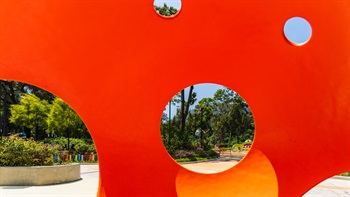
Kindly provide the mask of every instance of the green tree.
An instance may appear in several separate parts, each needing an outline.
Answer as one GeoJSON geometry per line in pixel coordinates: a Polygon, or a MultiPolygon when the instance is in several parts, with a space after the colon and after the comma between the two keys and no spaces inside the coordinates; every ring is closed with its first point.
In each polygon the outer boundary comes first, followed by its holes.
{"type": "Polygon", "coordinates": [[[49,134],[55,134],[59,136],[63,136],[67,138],[67,147],[69,150],[70,146],[70,138],[72,137],[84,135],[89,135],[89,134],[84,124],[80,118],[67,103],[66,103],[61,99],[56,97],[53,102],[48,117],[46,121],[48,126],[46,132],[49,134]]]}
{"type": "Polygon", "coordinates": [[[154,10],[155,8],[156,12],[163,16],[171,16],[175,15],[178,11],[177,9],[171,6],[170,7],[165,3],[164,2],[163,6],[160,6],[154,5],[154,10]]]}
{"type": "Polygon", "coordinates": [[[180,113],[179,118],[180,116],[179,130],[179,134],[180,140],[183,140],[183,138],[185,131],[186,121],[188,114],[190,105],[193,105],[196,100],[196,94],[197,93],[193,92],[194,88],[194,86],[190,86],[189,93],[188,92],[187,103],[185,100],[185,90],[183,89],[180,94],[180,113]]]}
{"type": "Polygon", "coordinates": [[[235,132],[236,138],[236,142],[240,144],[240,139],[241,135],[243,137],[246,132],[254,130],[254,121],[250,110],[246,102],[237,94],[234,97],[234,103],[231,107],[228,117],[228,122],[230,125],[230,132],[229,143],[231,142],[232,132],[233,131],[235,132]]]}
{"type": "Polygon", "coordinates": [[[16,129],[16,125],[10,123],[9,118],[11,116],[10,109],[10,105],[13,104],[18,104],[20,99],[21,93],[22,91],[23,93],[23,86],[19,83],[14,82],[12,81],[4,80],[0,80],[0,137],[7,134],[12,131],[16,129]]]}
{"type": "Polygon", "coordinates": [[[190,140],[186,137],[190,136],[186,130],[186,121],[189,114],[189,112],[190,106],[194,104],[196,100],[196,92],[194,92],[194,86],[190,86],[188,91],[187,100],[186,98],[186,94],[185,89],[181,90],[170,102],[176,105],[177,105],[177,109],[176,114],[173,119],[174,120],[170,120],[172,124],[178,125],[178,129],[174,130],[171,130],[172,132],[171,138],[178,137],[178,141],[179,147],[184,148],[189,144],[188,140],[190,140]],[[177,133],[174,132],[177,131],[177,133]]]}
{"type": "Polygon", "coordinates": [[[33,94],[24,94],[19,103],[17,104],[12,104],[10,107],[11,117],[9,118],[10,122],[18,126],[27,128],[35,134],[35,140],[41,139],[45,133],[47,126],[46,120],[49,109],[49,104],[46,100],[42,100],[33,94]]]}
{"type": "MultiPolygon", "coordinates": [[[[14,81],[4,80],[0,80],[0,137],[9,133],[19,129],[24,129],[19,127],[15,125],[10,123],[9,119],[11,115],[10,112],[10,105],[19,103],[21,99],[24,94],[33,94],[40,98],[40,99],[44,99],[50,102],[54,99],[54,95],[46,91],[32,85],[20,82],[14,81]]],[[[24,127],[27,137],[30,137],[30,131],[28,128],[24,127]]]]}
{"type": "Polygon", "coordinates": [[[213,109],[214,115],[212,121],[212,127],[216,130],[219,139],[219,143],[225,143],[230,144],[232,140],[233,136],[236,136],[236,143],[240,143],[242,135],[243,137],[245,133],[250,130],[254,130],[254,121],[250,110],[246,102],[237,94],[228,88],[227,88],[218,90],[214,95],[213,109]]]}
{"type": "Polygon", "coordinates": [[[217,144],[224,144],[229,146],[235,143],[239,143],[247,139],[252,139],[254,130],[254,121],[250,110],[246,102],[238,94],[227,88],[217,90],[213,98],[203,98],[194,107],[189,107],[194,104],[196,100],[196,93],[193,91],[195,87],[190,87],[186,92],[183,90],[176,95],[171,101],[171,103],[176,103],[177,109],[176,115],[172,118],[168,118],[166,114],[163,114],[161,125],[161,130],[162,138],[167,150],[172,156],[176,155],[178,151],[193,151],[200,155],[212,149],[217,144]],[[165,143],[170,140],[170,143],[165,143]]]}
{"type": "Polygon", "coordinates": [[[192,119],[189,119],[189,124],[192,124],[192,132],[194,129],[197,138],[199,138],[199,141],[200,147],[206,150],[209,149],[208,142],[209,141],[205,138],[212,134],[212,130],[210,125],[210,121],[213,115],[212,102],[213,102],[212,98],[204,98],[200,100],[191,114],[192,119]]]}

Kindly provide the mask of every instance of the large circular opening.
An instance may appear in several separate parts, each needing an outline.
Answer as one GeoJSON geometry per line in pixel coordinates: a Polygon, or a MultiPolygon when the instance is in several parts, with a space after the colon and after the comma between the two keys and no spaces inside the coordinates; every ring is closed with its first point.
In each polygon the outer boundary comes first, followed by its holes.
{"type": "Polygon", "coordinates": [[[0,170],[7,173],[0,173],[0,193],[5,196],[13,196],[23,194],[23,196],[36,196],[41,193],[47,193],[47,187],[36,187],[32,189],[26,185],[45,185],[50,184],[52,188],[56,188],[51,195],[60,196],[66,195],[81,196],[95,196],[98,190],[99,174],[98,157],[95,145],[89,131],[79,116],[65,101],[49,92],[32,85],[16,81],[0,80],[0,170]],[[78,189],[73,189],[62,195],[62,185],[54,185],[58,183],[65,183],[66,180],[73,181],[72,176],[76,177],[76,182],[64,184],[65,186],[78,189]],[[32,169],[43,169],[47,169],[44,175],[39,176],[37,172],[32,171],[32,169]],[[21,170],[16,173],[11,175],[11,169],[17,169],[19,166],[21,170]],[[59,169],[65,169],[69,169],[59,174],[59,169]],[[77,162],[80,164],[80,168],[75,168],[77,162]],[[10,177],[16,175],[16,178],[10,177]],[[58,177],[57,180],[52,177],[58,177]],[[88,182],[89,187],[86,186],[88,182]]]}
{"type": "Polygon", "coordinates": [[[249,151],[252,145],[255,131],[254,120],[251,110],[245,100],[236,92],[224,86],[215,84],[197,84],[186,88],[174,95],[166,106],[161,119],[160,126],[161,134],[164,146],[170,155],[177,163],[185,168],[196,172],[210,174],[224,171],[236,165],[249,151]]]}

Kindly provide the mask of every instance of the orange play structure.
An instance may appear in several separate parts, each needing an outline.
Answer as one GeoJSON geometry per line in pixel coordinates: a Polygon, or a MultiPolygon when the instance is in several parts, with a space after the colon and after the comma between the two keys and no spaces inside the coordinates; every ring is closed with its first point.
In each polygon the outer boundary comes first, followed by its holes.
{"type": "Polygon", "coordinates": [[[0,79],[15,80],[32,84],[54,93],[72,106],[82,118],[90,131],[98,150],[100,165],[100,184],[98,193],[99,197],[136,196],[165,197],[176,196],[186,197],[239,196],[300,196],[327,177],[350,170],[350,122],[349,26],[350,4],[348,0],[331,1],[291,0],[262,1],[208,0],[199,1],[183,0],[181,12],[172,19],[160,17],[153,9],[153,0],[104,0],[98,1],[76,0],[0,0],[0,79]],[[200,174],[187,170],[177,164],[168,154],[162,143],[159,124],[164,107],[173,95],[187,86],[204,82],[222,84],[236,91],[249,103],[255,119],[256,133],[254,143],[249,154],[236,167],[221,173],[208,175],[200,174]],[[294,46],[287,41],[283,33],[284,23],[293,16],[304,17],[312,26],[312,36],[309,42],[302,46],[294,46]],[[128,151],[137,149],[137,155],[128,151]]]}

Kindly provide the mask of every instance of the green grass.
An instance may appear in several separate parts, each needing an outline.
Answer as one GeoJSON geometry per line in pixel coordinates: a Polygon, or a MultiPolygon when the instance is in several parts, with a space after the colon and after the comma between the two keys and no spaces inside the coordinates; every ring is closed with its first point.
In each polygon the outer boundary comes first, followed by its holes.
{"type": "Polygon", "coordinates": [[[341,176],[350,176],[350,172],[346,172],[341,174],[339,175],[341,176]]]}
{"type": "Polygon", "coordinates": [[[204,161],[209,159],[211,158],[196,157],[191,157],[189,158],[183,158],[175,159],[175,161],[179,162],[183,162],[198,161],[204,161]]]}

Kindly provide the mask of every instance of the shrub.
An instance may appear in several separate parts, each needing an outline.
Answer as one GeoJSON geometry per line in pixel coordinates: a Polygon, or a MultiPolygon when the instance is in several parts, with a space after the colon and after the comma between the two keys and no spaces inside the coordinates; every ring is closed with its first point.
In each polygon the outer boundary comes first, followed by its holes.
{"type": "Polygon", "coordinates": [[[188,158],[180,158],[175,160],[178,162],[188,162],[191,160],[188,158]]]}
{"type": "Polygon", "coordinates": [[[175,159],[182,158],[186,158],[195,157],[196,155],[194,151],[192,150],[176,150],[175,153],[174,157],[175,159]]]}
{"type": "Polygon", "coordinates": [[[193,161],[202,161],[207,160],[207,158],[199,157],[195,157],[195,160],[193,161]]]}
{"type": "Polygon", "coordinates": [[[218,158],[220,155],[216,152],[214,150],[210,150],[207,152],[207,156],[210,158],[218,158]]]}
{"type": "MultiPolygon", "coordinates": [[[[71,138],[70,141],[71,150],[68,152],[71,154],[81,154],[92,153],[90,152],[96,153],[96,149],[91,139],[81,139],[71,138]]],[[[60,137],[58,138],[46,138],[44,141],[44,142],[49,143],[58,144],[67,149],[67,138],[60,137]]]]}
{"type": "Polygon", "coordinates": [[[219,154],[213,150],[205,151],[199,149],[198,148],[196,152],[192,150],[176,150],[173,158],[177,161],[180,162],[195,161],[199,161],[208,159],[213,158],[218,158],[219,156],[219,154]]]}
{"type": "Polygon", "coordinates": [[[203,149],[197,148],[196,152],[196,156],[203,157],[207,157],[207,151],[206,153],[203,149]]]}
{"type": "Polygon", "coordinates": [[[53,165],[53,159],[52,155],[58,153],[62,148],[61,146],[53,144],[45,144],[41,142],[38,143],[30,139],[25,139],[19,138],[15,136],[11,136],[11,137],[0,140],[0,166],[42,166],[53,165]]]}

